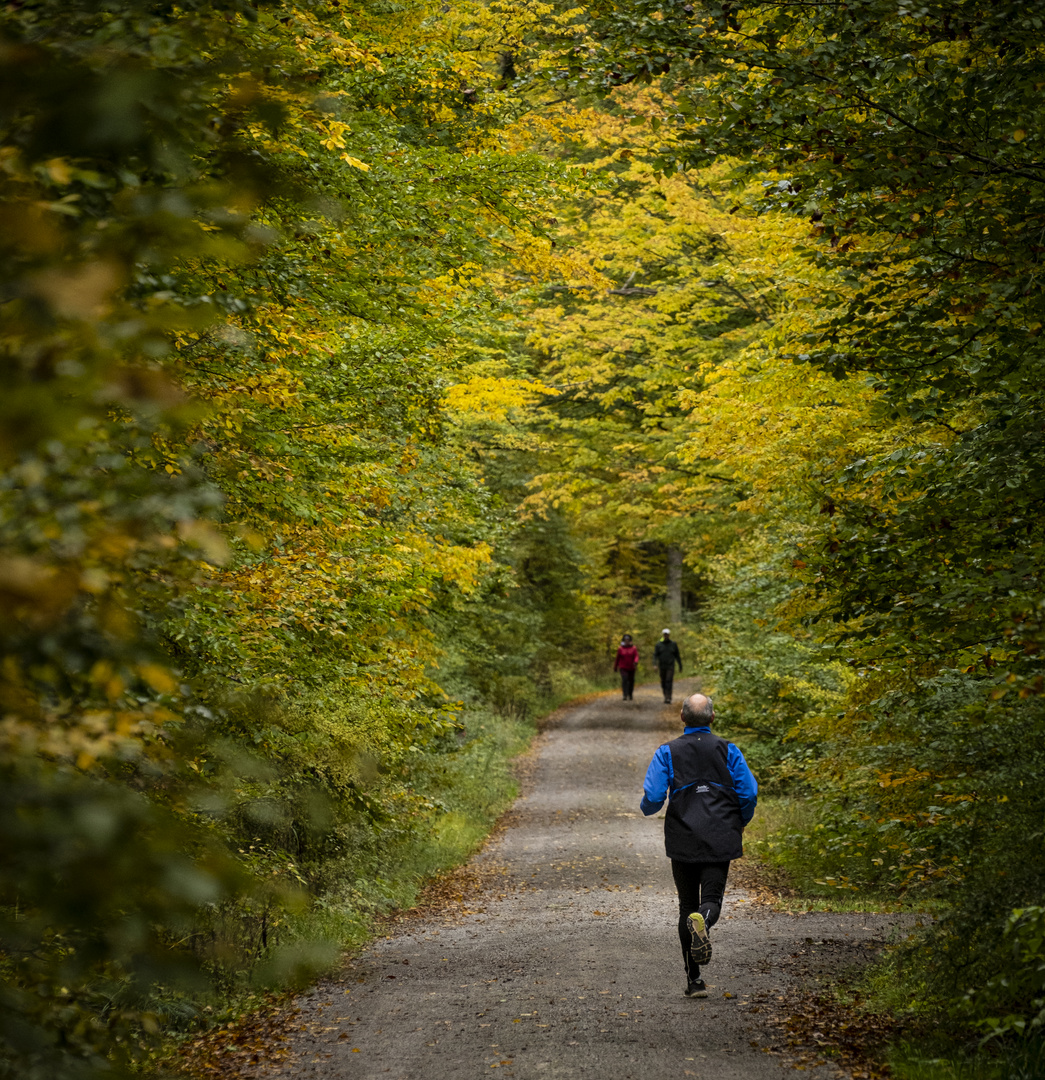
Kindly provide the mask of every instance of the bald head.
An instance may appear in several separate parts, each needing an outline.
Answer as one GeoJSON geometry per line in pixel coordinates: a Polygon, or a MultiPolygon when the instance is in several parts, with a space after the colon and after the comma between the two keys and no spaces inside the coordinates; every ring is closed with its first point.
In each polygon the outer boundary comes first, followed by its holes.
{"type": "Polygon", "coordinates": [[[694,694],[686,699],[683,703],[681,711],[681,718],[685,727],[698,727],[711,726],[714,718],[714,711],[711,698],[701,694],[694,694]]]}

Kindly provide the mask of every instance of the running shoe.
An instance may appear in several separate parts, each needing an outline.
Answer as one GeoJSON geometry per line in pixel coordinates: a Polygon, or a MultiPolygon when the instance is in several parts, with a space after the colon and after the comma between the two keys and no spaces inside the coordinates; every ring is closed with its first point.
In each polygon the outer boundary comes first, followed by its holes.
{"type": "Polygon", "coordinates": [[[712,953],[712,948],[703,916],[697,911],[688,916],[687,922],[691,938],[690,956],[693,963],[699,966],[709,963],[712,953]]]}

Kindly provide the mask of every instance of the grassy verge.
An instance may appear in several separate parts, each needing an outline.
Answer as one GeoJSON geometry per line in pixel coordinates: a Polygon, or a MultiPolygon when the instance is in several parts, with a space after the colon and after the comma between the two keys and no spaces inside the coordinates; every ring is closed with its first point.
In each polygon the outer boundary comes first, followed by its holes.
{"type": "Polygon", "coordinates": [[[376,778],[374,799],[384,794],[387,810],[381,817],[363,816],[343,827],[342,854],[329,858],[317,873],[315,898],[306,911],[292,919],[292,934],[302,942],[329,936],[345,947],[353,947],[368,936],[372,917],[412,905],[428,879],[466,860],[483,841],[495,821],[513,801],[517,792],[510,760],[522,752],[535,734],[536,725],[473,708],[464,716],[465,730],[459,735],[460,746],[417,753],[393,774],[376,778]]]}

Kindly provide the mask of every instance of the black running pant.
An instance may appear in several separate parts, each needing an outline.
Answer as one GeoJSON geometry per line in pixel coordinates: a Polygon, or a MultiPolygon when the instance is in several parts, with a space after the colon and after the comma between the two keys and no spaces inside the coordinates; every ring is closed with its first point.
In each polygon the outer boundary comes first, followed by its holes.
{"type": "Polygon", "coordinates": [[[699,978],[699,967],[691,963],[690,955],[691,937],[686,920],[691,913],[698,912],[703,916],[707,927],[713,926],[720,916],[730,862],[684,862],[672,859],[671,863],[673,876],[679,900],[678,931],[688,978],[692,980],[699,978]]]}
{"type": "Polygon", "coordinates": [[[673,681],[675,669],[674,663],[669,667],[660,666],[659,670],[660,678],[664,699],[667,703],[672,699],[673,681]]]}
{"type": "Polygon", "coordinates": [[[630,671],[621,669],[620,671],[623,699],[631,699],[633,695],[635,676],[635,670],[630,671]]]}

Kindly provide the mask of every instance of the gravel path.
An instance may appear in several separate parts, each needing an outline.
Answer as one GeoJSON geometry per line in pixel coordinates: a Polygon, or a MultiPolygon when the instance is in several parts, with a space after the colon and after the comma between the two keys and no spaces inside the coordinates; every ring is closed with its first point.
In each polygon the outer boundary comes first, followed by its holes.
{"type": "MultiPolygon", "coordinates": [[[[705,969],[709,999],[684,999],[684,976],[675,928],[676,902],[659,819],[644,819],[637,807],[646,766],[655,748],[678,732],[677,709],[661,705],[659,687],[637,687],[633,703],[606,696],[565,712],[540,741],[526,789],[495,839],[478,858],[479,870],[502,867],[487,895],[449,914],[406,922],[351,963],[338,979],[322,983],[298,1001],[297,1029],[279,1074],[307,1080],[431,1080],[495,1076],[656,1080],[694,1076],[717,1080],[758,1080],[783,1077],[782,1068],[802,1067],[820,1077],[842,1075],[835,1065],[799,1065],[781,1049],[782,1034],[769,1020],[802,982],[856,961],[890,935],[893,924],[889,917],[863,914],[787,914],[774,911],[739,888],[728,888],[723,916],[713,932],[714,960],[705,969]]],[[[676,686],[676,702],[696,685],[683,679],[676,686]]]]}

